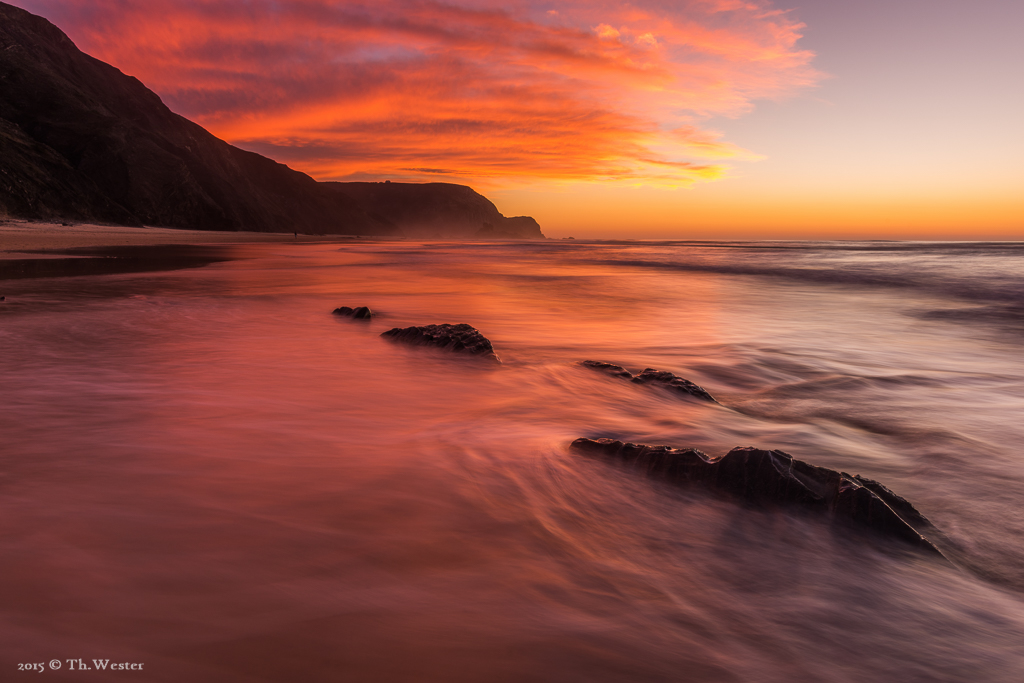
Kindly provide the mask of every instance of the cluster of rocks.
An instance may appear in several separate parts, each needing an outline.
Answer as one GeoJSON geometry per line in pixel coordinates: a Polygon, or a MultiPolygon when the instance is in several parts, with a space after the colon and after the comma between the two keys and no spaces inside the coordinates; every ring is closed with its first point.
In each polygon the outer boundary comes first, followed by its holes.
{"type": "MultiPolygon", "coordinates": [[[[436,324],[389,329],[379,336],[401,343],[414,346],[428,346],[455,353],[476,357],[500,364],[500,360],[495,353],[491,341],[469,324],[436,324]]],[[[342,306],[331,311],[334,315],[367,321],[376,316],[367,306],[356,307],[342,306]]]]}
{"type": "MultiPolygon", "coordinates": [[[[698,485],[739,498],[748,504],[763,506],[789,505],[799,507],[865,528],[931,553],[942,554],[921,532],[932,528],[928,520],[907,501],[876,481],[807,463],[779,450],[764,450],[751,447],[736,448],[717,460],[698,450],[635,444],[605,438],[597,439],[579,438],[570,445],[572,449],[585,455],[605,457],[657,478],[679,485],[698,485]]],[[[405,344],[432,347],[500,363],[490,341],[471,325],[464,324],[440,324],[389,329],[380,336],[405,344]]],[[[602,361],[586,360],[579,365],[637,384],[660,387],[673,392],[712,403],[718,403],[706,389],[670,372],[648,368],[635,375],[622,366],[602,361]]],[[[335,314],[368,319],[373,315],[367,307],[335,309],[335,314]]]]}

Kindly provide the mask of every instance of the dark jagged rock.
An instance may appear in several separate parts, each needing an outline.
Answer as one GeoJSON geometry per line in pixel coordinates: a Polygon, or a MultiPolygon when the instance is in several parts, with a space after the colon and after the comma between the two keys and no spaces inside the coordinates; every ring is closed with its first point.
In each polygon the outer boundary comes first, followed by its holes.
{"type": "Polygon", "coordinates": [[[354,319],[371,319],[373,316],[373,312],[367,307],[357,307],[355,308],[344,306],[335,309],[332,313],[335,315],[350,317],[354,319]]]}
{"type": "Polygon", "coordinates": [[[661,371],[649,368],[634,376],[627,370],[621,366],[601,361],[585,360],[580,365],[640,384],[648,384],[662,387],[675,392],[691,396],[707,401],[718,403],[707,390],[692,382],[667,371],[661,371]]]}
{"type": "Polygon", "coordinates": [[[463,323],[454,325],[450,324],[431,325],[402,328],[394,328],[381,334],[381,336],[403,343],[418,346],[430,346],[454,352],[467,354],[499,362],[490,341],[472,326],[463,323]]]}
{"type": "Polygon", "coordinates": [[[449,237],[470,237],[487,222],[502,232],[521,238],[544,238],[533,218],[505,218],[489,200],[468,187],[442,183],[317,183],[313,178],[263,156],[233,146],[167,108],[155,93],[114,67],[82,53],[64,33],[43,18],[0,1],[0,216],[61,221],[84,221],[197,229],[325,234],[416,235],[429,228],[449,237]]]}
{"type": "Polygon", "coordinates": [[[648,475],[682,485],[697,483],[759,505],[796,505],[851,522],[925,550],[941,554],[923,534],[932,526],[909,502],[873,480],[809,464],[779,450],[763,450],[750,447],[736,448],[717,460],[697,450],[634,444],[608,439],[579,438],[570,447],[587,455],[607,457],[621,462],[648,475]]]}

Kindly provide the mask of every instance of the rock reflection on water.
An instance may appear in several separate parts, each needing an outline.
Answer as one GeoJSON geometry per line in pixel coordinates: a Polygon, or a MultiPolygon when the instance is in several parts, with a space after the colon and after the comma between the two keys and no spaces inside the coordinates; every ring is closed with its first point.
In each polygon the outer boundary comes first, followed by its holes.
{"type": "MultiPolygon", "coordinates": [[[[81,657],[143,662],[152,681],[1016,681],[1024,679],[1022,476],[1014,445],[1021,442],[1024,385],[1019,340],[1004,329],[915,314],[974,304],[945,285],[910,287],[917,269],[936,279],[942,249],[852,251],[821,243],[815,255],[748,245],[438,244],[264,245],[235,248],[235,260],[189,271],[9,282],[4,291],[17,306],[0,310],[2,468],[0,474],[3,664],[81,657]],[[878,479],[909,499],[943,531],[959,569],[875,540],[850,537],[815,519],[784,510],[754,510],[700,491],[678,490],[570,453],[566,445],[580,435],[695,447],[716,456],[739,444],[779,448],[809,462],[878,479]],[[378,338],[388,328],[441,322],[473,324],[492,340],[505,365],[492,368],[378,338]],[[709,389],[721,406],[615,380],[575,365],[586,358],[672,371],[709,389]],[[813,257],[853,273],[889,271],[899,283],[780,275],[813,257]],[[369,305],[378,317],[358,323],[329,314],[339,305],[369,305]],[[766,272],[728,272],[737,263],[766,272]]],[[[990,246],[953,257],[948,275],[960,289],[1002,291],[1024,280],[990,246]],[[998,283],[967,281],[993,259],[1002,259],[998,283]]]]}

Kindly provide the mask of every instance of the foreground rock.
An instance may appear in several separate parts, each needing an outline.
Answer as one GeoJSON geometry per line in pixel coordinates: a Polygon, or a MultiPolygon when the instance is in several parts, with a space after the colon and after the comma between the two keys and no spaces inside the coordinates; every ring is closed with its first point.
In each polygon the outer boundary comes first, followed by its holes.
{"type": "Polygon", "coordinates": [[[343,306],[333,310],[332,314],[346,317],[350,317],[356,319],[371,319],[374,315],[370,308],[364,306],[355,308],[343,306]]]}
{"type": "Polygon", "coordinates": [[[721,458],[714,459],[697,450],[633,444],[609,439],[579,438],[571,444],[571,448],[586,455],[607,457],[625,464],[648,475],[682,485],[695,483],[736,496],[748,502],[760,505],[795,505],[853,523],[927,551],[942,554],[921,533],[932,526],[910,503],[881,484],[870,479],[809,464],[778,450],[763,450],[750,447],[734,449],[721,458]]]}
{"type": "Polygon", "coordinates": [[[635,376],[621,366],[601,361],[586,360],[579,363],[583,366],[617,377],[630,380],[635,383],[659,386],[674,392],[692,396],[706,401],[718,403],[707,390],[692,382],[667,371],[661,371],[649,368],[635,376]]]}
{"type": "Polygon", "coordinates": [[[402,328],[393,328],[380,335],[402,343],[418,346],[429,346],[455,352],[474,356],[501,363],[494,351],[490,341],[472,326],[463,323],[454,325],[450,324],[431,325],[402,328]]]}

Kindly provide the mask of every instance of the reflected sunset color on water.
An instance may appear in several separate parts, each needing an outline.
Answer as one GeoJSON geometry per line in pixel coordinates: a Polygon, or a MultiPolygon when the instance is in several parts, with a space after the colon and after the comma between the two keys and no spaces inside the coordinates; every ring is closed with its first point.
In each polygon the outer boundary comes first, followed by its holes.
{"type": "Polygon", "coordinates": [[[704,681],[1019,681],[1024,675],[1024,586],[1019,449],[1024,391],[1019,300],[1024,284],[1019,245],[903,243],[548,243],[369,243],[224,246],[229,261],[169,272],[6,281],[0,317],[0,410],[1,653],[7,662],[76,657],[145,662],[146,680],[159,681],[704,681]],[[702,490],[671,487],[569,451],[568,443],[583,436],[698,448],[716,457],[739,445],[781,449],[810,463],[877,479],[910,501],[935,524],[950,565],[790,509],[756,509],[702,490]],[[503,365],[491,367],[433,350],[396,345],[378,336],[393,327],[466,322],[490,338],[503,365]],[[596,373],[577,364],[588,359],[671,371],[708,389],[722,405],[700,402],[596,373]],[[379,316],[367,322],[330,315],[340,305],[371,307],[379,316]]]}

